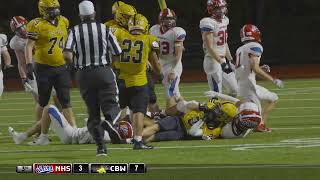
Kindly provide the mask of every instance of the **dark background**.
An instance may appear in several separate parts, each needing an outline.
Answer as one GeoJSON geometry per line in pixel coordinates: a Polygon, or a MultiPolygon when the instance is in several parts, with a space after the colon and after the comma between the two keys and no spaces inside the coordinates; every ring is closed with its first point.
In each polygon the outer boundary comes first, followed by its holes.
{"type": "MultiPolygon", "coordinates": [[[[320,27],[320,1],[316,0],[228,0],[228,17],[230,18],[229,33],[229,44],[233,54],[240,44],[239,33],[240,28],[246,23],[255,23],[262,32],[264,51],[263,62],[272,65],[299,64],[305,64],[320,63],[320,27]]],[[[176,11],[178,18],[178,25],[184,28],[187,32],[187,38],[185,42],[186,49],[183,59],[184,69],[202,69],[202,61],[203,57],[201,36],[198,28],[200,20],[205,16],[206,4],[206,0],[166,0],[168,7],[176,11]]],[[[29,20],[38,16],[37,0],[0,0],[0,32],[7,34],[9,39],[14,35],[10,30],[9,25],[10,18],[15,15],[22,15],[29,19],[29,20]]],[[[159,8],[157,0],[122,0],[125,2],[131,4],[137,8],[138,12],[143,14],[148,18],[151,25],[157,23],[159,8]]],[[[78,3],[82,0],[60,0],[62,15],[66,16],[70,21],[71,25],[78,23],[78,3]]],[[[99,21],[104,22],[112,18],[111,9],[114,0],[92,0],[96,6],[97,16],[99,21]]],[[[18,77],[17,68],[8,73],[6,77],[18,77]]],[[[13,51],[10,51],[14,65],[16,61],[13,51]]]]}

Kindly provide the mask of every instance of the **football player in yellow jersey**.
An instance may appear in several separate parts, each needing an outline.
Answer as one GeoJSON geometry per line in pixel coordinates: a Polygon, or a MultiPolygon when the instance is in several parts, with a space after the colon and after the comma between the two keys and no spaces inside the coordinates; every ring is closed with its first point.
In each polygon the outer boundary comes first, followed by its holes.
{"type": "MultiPolygon", "coordinates": [[[[105,25],[110,28],[110,29],[113,33],[118,29],[128,30],[128,22],[131,16],[135,15],[137,13],[135,8],[133,6],[126,4],[121,1],[117,1],[113,4],[112,9],[112,14],[114,15],[114,19],[106,22],[105,25]]],[[[115,71],[116,76],[118,77],[119,71],[119,67],[120,65],[118,61],[114,61],[116,62],[113,62],[113,67],[115,71]]]]}
{"type": "Polygon", "coordinates": [[[71,126],[75,126],[74,118],[70,102],[70,84],[71,80],[69,71],[68,71],[63,57],[62,50],[63,50],[67,35],[67,29],[69,25],[69,20],[60,15],[60,5],[58,0],[39,0],[38,6],[41,17],[33,19],[28,23],[27,28],[28,33],[27,36],[28,38],[26,43],[25,52],[27,67],[27,78],[33,80],[33,72],[35,68],[39,98],[37,110],[37,119],[40,120],[44,107],[48,104],[53,86],[56,90],[57,96],[62,107],[64,115],[69,117],[71,126]],[[36,61],[33,69],[32,59],[36,61]],[[33,58],[33,49],[35,49],[35,54],[33,58]]]}
{"type": "Polygon", "coordinates": [[[134,149],[152,149],[153,147],[145,144],[142,140],[143,122],[147,107],[149,98],[148,93],[146,70],[148,59],[156,72],[160,73],[160,68],[156,51],[159,47],[159,41],[151,35],[146,35],[149,26],[148,21],[142,14],[137,14],[130,18],[128,23],[129,33],[122,29],[117,29],[114,33],[123,51],[120,61],[120,72],[119,79],[124,80],[125,84],[123,87],[119,87],[120,105],[121,108],[128,106],[133,113],[132,120],[133,118],[134,132],[134,149]]]}
{"type": "Polygon", "coordinates": [[[187,112],[179,116],[169,116],[159,119],[149,126],[144,129],[143,135],[147,142],[153,141],[176,140],[180,140],[188,138],[188,136],[197,137],[201,138],[205,140],[210,140],[218,138],[229,138],[244,137],[259,125],[261,121],[261,116],[257,105],[251,102],[241,101],[230,96],[211,91],[205,93],[205,95],[214,98],[220,98],[218,99],[213,99],[203,105],[194,101],[186,102],[185,104],[187,112]]]}
{"type": "Polygon", "coordinates": [[[128,22],[131,17],[137,13],[136,9],[132,6],[121,1],[118,1],[114,3],[112,7],[112,14],[114,15],[114,19],[106,22],[105,25],[109,27],[113,31],[117,28],[128,29],[128,22]]]}

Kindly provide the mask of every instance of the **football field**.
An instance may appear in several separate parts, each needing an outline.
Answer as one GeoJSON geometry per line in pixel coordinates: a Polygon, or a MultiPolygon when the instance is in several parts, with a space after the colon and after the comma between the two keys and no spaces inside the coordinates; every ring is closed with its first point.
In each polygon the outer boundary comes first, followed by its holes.
{"type": "MultiPolygon", "coordinates": [[[[230,169],[248,169],[248,174],[252,171],[257,172],[261,170],[266,174],[262,177],[268,177],[269,171],[276,171],[284,176],[286,170],[291,170],[292,179],[299,178],[293,174],[303,169],[299,174],[305,179],[319,179],[320,163],[320,79],[303,79],[299,80],[285,80],[285,89],[277,89],[272,83],[259,82],[259,84],[279,94],[279,101],[268,121],[268,127],[273,129],[273,133],[254,133],[245,138],[233,139],[219,139],[211,141],[199,141],[201,140],[161,142],[152,143],[156,149],[147,151],[132,151],[132,145],[108,145],[108,157],[95,157],[96,149],[94,144],[80,145],[62,145],[54,134],[50,134],[52,141],[49,146],[30,146],[26,143],[33,140],[30,138],[21,145],[15,145],[7,132],[8,126],[12,126],[17,132],[24,131],[31,126],[34,121],[34,110],[35,104],[30,94],[23,92],[5,92],[0,101],[0,175],[15,173],[15,165],[20,164],[31,164],[37,162],[49,162],[53,163],[68,162],[103,162],[108,163],[112,162],[121,163],[139,162],[148,164],[148,173],[179,172],[189,176],[211,172],[219,172],[226,171],[226,175],[230,169]]],[[[204,102],[208,99],[203,96],[203,92],[208,91],[207,83],[184,83],[180,85],[181,94],[188,100],[195,100],[204,102]]],[[[72,103],[76,116],[78,127],[84,126],[87,115],[85,106],[79,94],[78,89],[72,89],[72,103]]],[[[163,87],[157,84],[156,89],[160,106],[164,108],[163,87]]]]}

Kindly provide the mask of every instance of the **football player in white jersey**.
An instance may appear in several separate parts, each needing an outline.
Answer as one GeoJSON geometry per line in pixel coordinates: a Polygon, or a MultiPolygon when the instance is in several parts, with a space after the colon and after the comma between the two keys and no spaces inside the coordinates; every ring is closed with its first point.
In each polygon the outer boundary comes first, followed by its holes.
{"type": "MultiPolygon", "coordinates": [[[[20,144],[29,137],[31,137],[35,131],[31,131],[41,125],[41,135],[33,142],[28,143],[31,145],[47,145],[50,143],[48,135],[49,128],[54,131],[59,138],[62,144],[90,144],[95,142],[93,138],[86,127],[81,128],[73,127],[70,125],[62,113],[53,105],[49,105],[44,108],[43,116],[39,122],[26,132],[21,133],[15,132],[13,128],[11,127],[8,128],[9,133],[12,137],[15,143],[16,144],[20,144]]],[[[120,135],[116,132],[112,131],[111,133],[109,126],[105,124],[108,121],[102,121],[101,125],[104,129],[104,141],[118,144],[121,143],[120,139],[120,135]]]]}
{"type": "Polygon", "coordinates": [[[11,29],[15,34],[15,35],[10,41],[10,48],[14,50],[16,57],[18,61],[18,68],[20,76],[21,79],[26,91],[32,91],[34,88],[36,92],[37,90],[36,80],[28,80],[26,74],[26,65],[25,56],[24,54],[27,37],[27,32],[25,27],[28,22],[24,17],[20,16],[14,16],[10,21],[10,25],[11,29]]]}
{"type": "Polygon", "coordinates": [[[233,70],[233,66],[231,62],[232,58],[227,41],[228,37],[227,26],[228,28],[229,20],[226,15],[227,11],[227,4],[225,0],[207,0],[207,10],[210,15],[210,17],[203,18],[200,22],[200,28],[202,35],[204,53],[205,53],[204,61],[203,65],[207,76],[208,83],[210,90],[218,92],[222,92],[222,85],[226,88],[231,96],[236,97],[238,90],[237,82],[233,70]]]}
{"type": "Polygon", "coordinates": [[[281,80],[273,78],[260,67],[260,59],[263,52],[263,48],[261,44],[261,34],[259,30],[256,26],[248,24],[243,27],[240,31],[241,40],[243,45],[237,49],[236,56],[237,56],[236,63],[236,74],[239,86],[239,96],[247,100],[253,101],[254,103],[258,105],[259,111],[262,112],[262,119],[261,123],[256,130],[262,132],[270,132],[271,130],[265,126],[266,121],[272,109],[274,108],[278,98],[277,94],[271,92],[265,88],[256,84],[256,75],[264,79],[273,82],[278,88],[282,88],[285,86],[281,80]],[[262,110],[261,103],[262,100],[267,102],[266,106],[262,110]]]}
{"type": "Polygon", "coordinates": [[[4,69],[10,68],[14,66],[12,65],[11,64],[11,60],[10,55],[7,49],[7,36],[4,34],[0,34],[0,98],[2,94],[4,89],[3,80],[3,74],[1,64],[1,57],[3,57],[4,61],[4,69]]]}
{"type": "Polygon", "coordinates": [[[171,97],[180,97],[179,85],[180,79],[182,73],[182,69],[183,69],[181,60],[184,49],[184,45],[183,43],[186,37],[186,31],[180,27],[176,27],[176,23],[177,17],[174,11],[168,8],[161,10],[159,17],[159,24],[155,25],[151,27],[149,33],[156,36],[160,39],[160,50],[159,54],[162,71],[164,77],[163,80],[163,84],[165,87],[165,94],[168,102],[171,97]]]}

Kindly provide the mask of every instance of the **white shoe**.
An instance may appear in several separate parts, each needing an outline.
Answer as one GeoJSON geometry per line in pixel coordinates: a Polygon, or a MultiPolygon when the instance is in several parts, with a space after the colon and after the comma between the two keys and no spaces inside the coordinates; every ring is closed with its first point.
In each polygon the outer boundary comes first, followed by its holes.
{"type": "Polygon", "coordinates": [[[13,128],[11,127],[9,127],[8,130],[10,136],[12,136],[13,140],[15,143],[16,144],[21,144],[26,138],[27,140],[27,136],[23,133],[19,133],[15,132],[13,128]]]}
{"type": "Polygon", "coordinates": [[[40,135],[35,141],[27,143],[30,145],[46,145],[50,144],[50,142],[48,136],[46,136],[40,135]]]}
{"type": "Polygon", "coordinates": [[[24,85],[25,91],[28,92],[33,92],[33,89],[31,85],[27,82],[25,82],[24,85]]]}

